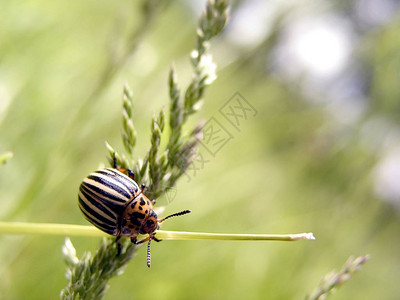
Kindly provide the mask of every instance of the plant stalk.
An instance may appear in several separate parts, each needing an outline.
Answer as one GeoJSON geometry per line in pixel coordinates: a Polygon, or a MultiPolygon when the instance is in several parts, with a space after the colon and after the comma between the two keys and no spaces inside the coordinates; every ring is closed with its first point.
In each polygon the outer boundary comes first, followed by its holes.
{"type": "MultiPolygon", "coordinates": [[[[78,236],[109,237],[109,235],[92,226],[66,224],[46,223],[5,222],[0,222],[0,234],[36,235],[57,235],[78,236]]],[[[233,234],[213,233],[191,232],[170,231],[158,230],[157,233],[157,238],[168,240],[245,240],[254,241],[258,240],[271,241],[296,241],[301,239],[310,240],[316,240],[312,233],[286,234],[233,234]]]]}

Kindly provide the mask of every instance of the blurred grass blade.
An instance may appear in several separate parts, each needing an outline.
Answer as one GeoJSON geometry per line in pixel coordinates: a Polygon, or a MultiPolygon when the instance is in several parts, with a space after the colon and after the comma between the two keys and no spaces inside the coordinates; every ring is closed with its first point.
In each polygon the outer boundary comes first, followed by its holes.
{"type": "Polygon", "coordinates": [[[306,300],[322,300],[327,298],[331,293],[345,282],[349,280],[352,275],[361,268],[361,266],[371,257],[368,255],[364,255],[355,258],[354,256],[349,257],[345,264],[339,272],[334,270],[327,274],[321,281],[319,285],[311,294],[307,295],[306,300]]]}

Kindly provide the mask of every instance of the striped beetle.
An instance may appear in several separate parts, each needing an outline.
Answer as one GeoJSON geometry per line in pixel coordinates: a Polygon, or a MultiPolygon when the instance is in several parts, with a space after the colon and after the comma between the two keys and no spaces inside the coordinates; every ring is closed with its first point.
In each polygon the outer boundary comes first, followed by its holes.
{"type": "Polygon", "coordinates": [[[99,229],[111,235],[116,236],[116,240],[118,247],[118,256],[121,251],[120,237],[125,236],[130,237],[132,243],[139,244],[148,241],[147,250],[147,266],[150,267],[151,260],[150,247],[150,240],[161,241],[155,237],[155,232],[159,227],[162,222],[172,217],[190,213],[190,210],[186,210],[172,214],[162,219],[158,219],[157,213],[152,208],[156,201],[151,201],[144,195],[145,185],[138,186],[134,179],[134,175],[132,171],[128,169],[117,169],[115,156],[114,159],[114,168],[105,168],[92,173],[82,181],[79,190],[79,207],[85,218],[91,223],[99,229]],[[149,234],[145,239],[137,241],[138,234],[149,234]]]}

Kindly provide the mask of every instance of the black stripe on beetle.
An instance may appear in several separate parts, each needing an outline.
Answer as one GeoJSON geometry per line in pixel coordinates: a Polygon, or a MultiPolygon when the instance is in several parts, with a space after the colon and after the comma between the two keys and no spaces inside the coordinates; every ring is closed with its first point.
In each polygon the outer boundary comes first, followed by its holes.
{"type": "Polygon", "coordinates": [[[105,221],[102,222],[109,222],[112,224],[116,224],[113,222],[115,222],[117,215],[108,210],[107,208],[102,205],[98,203],[94,203],[92,202],[93,200],[87,197],[83,198],[85,196],[82,194],[80,194],[79,201],[79,203],[83,209],[93,215],[98,215],[97,219],[101,219],[105,221]]]}
{"type": "Polygon", "coordinates": [[[108,168],[107,169],[98,171],[95,173],[99,173],[105,175],[109,177],[110,173],[112,174],[114,180],[121,184],[122,185],[128,190],[129,190],[130,194],[136,194],[139,190],[139,188],[137,184],[133,180],[122,173],[119,172],[119,171],[108,168]]]}
{"type": "Polygon", "coordinates": [[[108,178],[101,177],[96,174],[88,175],[88,179],[90,179],[93,181],[86,181],[83,183],[90,184],[96,188],[100,188],[96,190],[104,194],[108,193],[110,195],[114,195],[114,197],[117,193],[121,198],[125,198],[130,199],[134,195],[133,191],[132,194],[125,186],[121,184],[117,181],[112,181],[108,178]],[[113,194],[110,193],[111,190],[113,194]]]}
{"type": "Polygon", "coordinates": [[[80,195],[80,201],[87,202],[105,212],[107,214],[112,214],[115,219],[116,215],[120,214],[123,209],[123,205],[113,200],[112,202],[110,198],[105,198],[104,195],[100,196],[98,195],[92,190],[86,186],[85,185],[81,185],[80,190],[81,194],[80,195]],[[83,200],[82,197],[86,197],[83,200]]]}
{"type": "Polygon", "coordinates": [[[124,205],[129,198],[124,195],[119,194],[117,190],[114,190],[110,187],[102,185],[97,182],[88,181],[84,181],[81,186],[81,189],[86,189],[87,192],[92,194],[92,195],[97,197],[101,202],[106,203],[113,203],[121,205],[124,205]]]}

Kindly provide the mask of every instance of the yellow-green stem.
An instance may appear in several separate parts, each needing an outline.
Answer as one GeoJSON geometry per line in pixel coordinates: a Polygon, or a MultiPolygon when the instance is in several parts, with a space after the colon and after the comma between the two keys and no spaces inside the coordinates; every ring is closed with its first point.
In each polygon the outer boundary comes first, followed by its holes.
{"type": "MultiPolygon", "coordinates": [[[[30,234],[47,235],[85,236],[101,237],[110,236],[92,226],[88,226],[67,224],[39,223],[9,222],[0,222],[0,234],[11,234],[26,235],[30,234]]],[[[246,240],[291,241],[295,241],[300,239],[313,240],[315,239],[312,233],[286,234],[233,234],[211,233],[185,232],[171,231],[157,230],[157,238],[168,240],[246,240]]]]}

